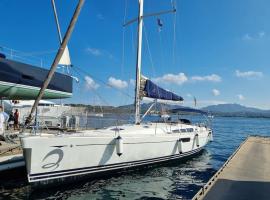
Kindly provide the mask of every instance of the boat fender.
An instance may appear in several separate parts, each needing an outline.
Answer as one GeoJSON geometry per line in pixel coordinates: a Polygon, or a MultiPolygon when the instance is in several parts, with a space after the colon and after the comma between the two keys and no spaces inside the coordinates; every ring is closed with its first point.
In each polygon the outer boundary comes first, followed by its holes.
{"type": "Polygon", "coordinates": [[[200,146],[199,143],[199,135],[197,133],[195,136],[196,144],[196,146],[199,147],[200,146]]]}
{"type": "Polygon", "coordinates": [[[121,156],[123,153],[123,138],[120,136],[119,135],[116,139],[116,151],[118,156],[121,156]]]}
{"type": "Polygon", "coordinates": [[[178,141],[178,149],[180,154],[184,153],[183,152],[182,147],[182,141],[181,137],[178,141]]]}

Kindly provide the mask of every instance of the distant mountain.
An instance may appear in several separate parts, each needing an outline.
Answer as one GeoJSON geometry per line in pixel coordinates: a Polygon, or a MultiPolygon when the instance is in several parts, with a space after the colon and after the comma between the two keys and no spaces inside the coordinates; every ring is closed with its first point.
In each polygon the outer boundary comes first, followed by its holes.
{"type": "Polygon", "coordinates": [[[232,116],[251,117],[270,117],[270,110],[264,110],[256,108],[248,107],[238,104],[221,104],[217,105],[213,105],[202,108],[202,110],[210,112],[214,114],[214,115],[225,116],[232,116]]]}
{"type": "Polygon", "coordinates": [[[266,110],[257,109],[257,108],[248,107],[238,104],[221,104],[217,105],[213,105],[202,108],[203,110],[213,112],[226,112],[224,113],[233,112],[265,112],[266,110]]]}
{"type": "MultiPolygon", "coordinates": [[[[270,110],[264,110],[256,108],[248,107],[238,104],[221,104],[217,105],[213,105],[202,108],[200,109],[209,112],[215,116],[234,117],[257,117],[270,118],[270,110]]],[[[125,105],[116,107],[112,106],[102,106],[102,112],[100,106],[96,106],[80,104],[69,104],[70,106],[77,107],[84,107],[90,112],[95,110],[96,112],[113,113],[134,113],[134,104],[125,105]]],[[[159,103],[157,103],[156,108],[157,111],[164,110],[168,111],[172,109],[180,108],[183,106],[173,105],[166,105],[159,103]]],[[[151,103],[143,103],[141,106],[141,112],[144,113],[151,105],[151,103]]]]}
{"type": "MultiPolygon", "coordinates": [[[[181,107],[177,105],[173,105],[165,104],[167,105],[160,103],[158,103],[153,107],[157,109],[155,110],[163,110],[161,109],[165,108],[165,110],[169,110],[174,109],[179,107],[181,107]]],[[[130,105],[125,105],[117,107],[118,109],[125,110],[133,111],[134,113],[134,104],[128,104],[130,105]]],[[[153,104],[151,103],[142,103],[141,106],[141,111],[144,112],[153,104]]]]}

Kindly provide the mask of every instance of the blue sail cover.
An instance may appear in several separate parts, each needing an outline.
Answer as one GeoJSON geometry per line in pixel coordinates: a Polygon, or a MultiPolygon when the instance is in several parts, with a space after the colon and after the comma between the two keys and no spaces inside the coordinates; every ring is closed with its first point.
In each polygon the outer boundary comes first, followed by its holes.
{"type": "Polygon", "coordinates": [[[147,79],[145,84],[144,91],[145,95],[143,96],[157,99],[169,100],[174,101],[183,101],[183,99],[182,97],[175,94],[160,87],[153,83],[151,80],[147,79]]]}

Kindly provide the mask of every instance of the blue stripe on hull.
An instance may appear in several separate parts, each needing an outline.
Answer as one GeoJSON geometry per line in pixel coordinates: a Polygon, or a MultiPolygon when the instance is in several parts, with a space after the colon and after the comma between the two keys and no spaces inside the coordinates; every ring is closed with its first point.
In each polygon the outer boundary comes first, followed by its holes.
{"type": "Polygon", "coordinates": [[[202,149],[203,148],[198,148],[198,149],[183,153],[184,154],[177,154],[169,156],[162,157],[150,159],[136,161],[130,162],[119,163],[107,165],[90,167],[81,168],[51,172],[32,174],[29,175],[29,180],[30,182],[38,185],[41,184],[49,184],[54,182],[58,182],[60,181],[64,183],[65,179],[73,177],[73,179],[78,176],[90,176],[94,177],[98,174],[106,172],[110,172],[115,171],[122,169],[128,169],[145,166],[148,165],[152,165],[164,162],[172,161],[178,159],[182,159],[199,153],[202,149]]]}

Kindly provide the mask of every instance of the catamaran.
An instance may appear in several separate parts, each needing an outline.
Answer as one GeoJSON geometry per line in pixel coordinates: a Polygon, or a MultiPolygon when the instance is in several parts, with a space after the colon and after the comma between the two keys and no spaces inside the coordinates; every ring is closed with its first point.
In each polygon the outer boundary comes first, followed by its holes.
{"type": "Polygon", "coordinates": [[[139,0],[139,15],[137,19],[138,25],[138,37],[136,75],[135,106],[135,122],[132,124],[127,124],[95,130],[87,130],[65,134],[49,134],[43,133],[39,135],[33,135],[25,133],[21,140],[28,178],[29,182],[35,184],[46,184],[61,181],[68,179],[76,179],[85,176],[93,177],[121,170],[164,162],[188,157],[199,153],[212,138],[212,132],[211,128],[204,125],[194,125],[182,120],[174,121],[142,122],[143,117],[152,109],[152,105],[142,117],[141,115],[140,102],[143,97],[153,98],[155,103],[157,99],[182,102],[183,98],[156,85],[155,83],[141,75],[141,59],[142,37],[143,9],[143,0],[139,0]]]}
{"type": "MultiPolygon", "coordinates": [[[[20,62],[6,58],[6,55],[0,53],[0,96],[10,100],[15,100],[24,99],[24,100],[36,98],[49,70],[43,68],[20,62]]],[[[68,75],[60,73],[55,73],[52,81],[49,85],[44,94],[43,98],[46,99],[67,98],[72,96],[72,84],[73,78],[68,75]]]]}

